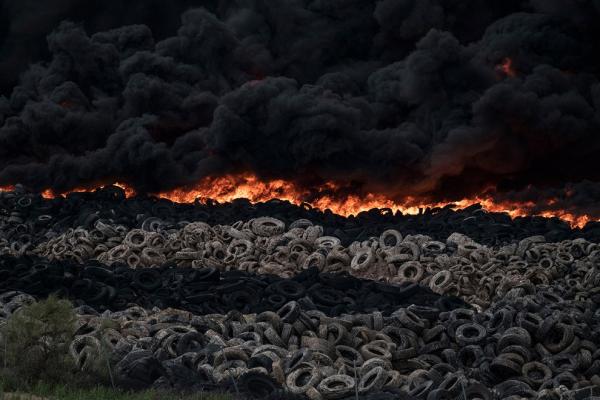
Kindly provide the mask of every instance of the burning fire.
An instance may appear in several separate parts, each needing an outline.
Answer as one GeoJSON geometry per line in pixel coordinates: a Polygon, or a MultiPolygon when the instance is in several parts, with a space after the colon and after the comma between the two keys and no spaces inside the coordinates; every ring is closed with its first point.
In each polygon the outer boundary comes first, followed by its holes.
{"type": "MultiPolygon", "coordinates": [[[[205,202],[210,199],[223,203],[239,198],[245,198],[254,203],[275,199],[286,200],[297,205],[307,204],[322,210],[328,209],[337,214],[345,216],[353,215],[375,208],[386,208],[406,214],[420,214],[426,208],[446,207],[449,203],[423,203],[415,198],[408,198],[402,203],[394,202],[384,196],[370,193],[366,195],[333,195],[340,186],[330,182],[315,190],[304,190],[291,182],[283,180],[262,181],[252,173],[214,178],[206,178],[193,187],[176,189],[154,194],[158,197],[181,203],[205,202]]],[[[513,218],[531,215],[537,215],[549,218],[556,217],[566,221],[573,227],[583,227],[586,223],[595,220],[586,215],[579,215],[562,210],[534,212],[539,205],[532,202],[495,202],[492,197],[475,197],[452,202],[452,208],[460,209],[479,203],[486,211],[507,213],[513,218]]],[[[65,193],[57,193],[49,189],[40,194],[45,198],[54,198],[74,192],[92,192],[97,188],[77,188],[65,193]]],[[[125,184],[115,182],[114,186],[124,189],[127,198],[135,196],[135,189],[125,184]]],[[[13,191],[15,186],[0,187],[0,191],[13,191]]],[[[556,201],[549,199],[546,204],[550,207],[556,201]]]]}
{"type": "MultiPolygon", "coordinates": [[[[72,190],[64,192],[57,193],[51,189],[47,189],[41,192],[41,197],[48,199],[52,199],[58,197],[64,197],[70,193],[80,193],[93,192],[99,188],[103,188],[110,185],[102,185],[97,187],[91,188],[76,188],[72,190]]],[[[134,189],[125,184],[117,182],[111,185],[120,188],[124,190],[127,198],[135,196],[136,193],[134,189]]],[[[2,190],[0,187],[0,191],[2,190]]]]}
{"type": "Polygon", "coordinates": [[[515,77],[516,76],[516,72],[513,65],[513,60],[510,58],[504,58],[503,62],[497,66],[498,71],[499,70],[507,76],[511,77],[515,77]]]}
{"type": "MultiPolygon", "coordinates": [[[[334,213],[345,216],[353,215],[375,208],[389,208],[394,212],[399,211],[405,214],[418,214],[427,208],[445,207],[449,203],[423,203],[415,198],[407,198],[402,204],[392,201],[384,196],[370,193],[364,196],[350,195],[340,197],[330,195],[340,188],[333,183],[328,183],[317,189],[312,191],[300,189],[292,183],[284,180],[273,180],[265,183],[255,176],[250,174],[235,176],[228,176],[217,178],[206,178],[194,187],[177,189],[156,194],[156,196],[180,203],[190,203],[198,199],[212,199],[221,202],[229,202],[237,198],[246,198],[254,203],[267,201],[274,198],[285,200],[297,205],[307,203],[314,207],[322,210],[329,209],[334,213]]],[[[460,209],[479,203],[485,209],[492,212],[505,212],[513,218],[531,215],[535,215],[536,203],[496,202],[490,197],[475,197],[452,202],[453,208],[460,209]]],[[[547,218],[558,217],[566,221],[573,227],[582,227],[593,219],[585,215],[576,215],[563,210],[543,212],[536,214],[547,218]]],[[[549,207],[555,201],[551,199],[548,203],[549,207]]]]}

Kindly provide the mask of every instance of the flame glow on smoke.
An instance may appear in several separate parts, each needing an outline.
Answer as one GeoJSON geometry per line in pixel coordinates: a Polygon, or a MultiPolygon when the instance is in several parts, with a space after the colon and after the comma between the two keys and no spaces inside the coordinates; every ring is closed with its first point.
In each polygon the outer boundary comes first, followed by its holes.
{"type": "MultiPolygon", "coordinates": [[[[450,203],[444,202],[425,203],[416,198],[407,198],[401,203],[395,202],[384,196],[370,193],[365,195],[339,194],[340,186],[334,183],[328,183],[312,190],[301,189],[293,183],[285,180],[274,180],[266,182],[251,174],[242,174],[213,178],[205,178],[193,187],[180,188],[155,194],[155,196],[179,203],[205,202],[210,199],[222,203],[243,197],[253,203],[263,202],[273,199],[286,200],[297,205],[307,204],[322,211],[328,209],[336,214],[344,216],[354,215],[375,208],[386,208],[406,214],[418,214],[427,208],[445,207],[450,203]]],[[[512,218],[531,215],[537,215],[549,218],[557,217],[566,221],[573,227],[583,227],[586,223],[595,220],[586,215],[580,215],[562,210],[536,212],[541,206],[532,202],[521,203],[513,202],[497,202],[491,197],[477,196],[451,202],[452,208],[459,209],[479,203],[486,211],[507,213],[512,218]]],[[[97,188],[78,188],[60,194],[48,189],[42,192],[43,198],[53,198],[66,195],[71,192],[92,192],[97,188]]],[[[124,183],[116,183],[112,185],[122,188],[128,198],[136,195],[135,190],[124,183]]],[[[11,187],[0,187],[0,191],[15,190],[11,187]]],[[[548,199],[547,205],[550,210],[554,200],[548,199]]]]}
{"type": "Polygon", "coordinates": [[[505,58],[501,64],[497,66],[497,70],[498,69],[504,74],[509,77],[514,77],[517,75],[513,65],[513,60],[510,58],[505,58]]]}

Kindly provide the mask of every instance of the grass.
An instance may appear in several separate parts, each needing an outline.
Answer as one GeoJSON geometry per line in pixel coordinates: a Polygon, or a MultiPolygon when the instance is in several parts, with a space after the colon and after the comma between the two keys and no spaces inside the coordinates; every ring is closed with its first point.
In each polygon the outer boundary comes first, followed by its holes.
{"type": "Polygon", "coordinates": [[[85,388],[73,388],[66,385],[52,385],[41,383],[34,385],[26,392],[3,392],[2,387],[2,382],[0,382],[0,399],[7,400],[104,400],[232,400],[231,396],[227,394],[211,393],[199,393],[187,395],[179,395],[172,393],[167,393],[150,390],[137,392],[126,392],[105,387],[85,388]]]}

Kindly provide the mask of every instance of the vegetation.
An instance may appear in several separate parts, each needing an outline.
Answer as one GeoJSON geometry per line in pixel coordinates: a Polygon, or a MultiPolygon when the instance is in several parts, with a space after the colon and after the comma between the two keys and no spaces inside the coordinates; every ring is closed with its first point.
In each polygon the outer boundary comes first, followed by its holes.
{"type": "Polygon", "coordinates": [[[46,300],[22,307],[9,318],[1,329],[2,349],[2,378],[5,383],[12,384],[16,386],[26,386],[41,381],[52,383],[68,382],[75,370],[74,360],[69,356],[69,346],[74,336],[76,328],[76,315],[71,304],[65,300],[61,300],[55,297],[51,297],[46,300]]]}
{"type": "MultiPolygon", "coordinates": [[[[107,357],[108,351],[102,351],[93,357],[93,361],[84,372],[77,368],[75,360],[69,353],[69,347],[75,335],[76,329],[76,315],[72,306],[68,301],[52,297],[46,300],[23,306],[10,317],[0,328],[0,399],[13,400],[175,400],[230,400],[230,396],[225,394],[203,393],[184,395],[154,391],[126,392],[113,388],[110,382],[110,361],[107,357]]],[[[108,319],[99,329],[98,336],[106,329],[115,329],[108,319]]]]}
{"type": "Polygon", "coordinates": [[[199,393],[191,395],[180,395],[155,391],[144,391],[131,393],[112,389],[107,387],[81,388],[74,388],[64,385],[50,385],[39,383],[29,388],[28,392],[3,392],[0,381],[0,399],[9,400],[116,400],[231,400],[231,396],[224,394],[213,394],[199,393]]]}

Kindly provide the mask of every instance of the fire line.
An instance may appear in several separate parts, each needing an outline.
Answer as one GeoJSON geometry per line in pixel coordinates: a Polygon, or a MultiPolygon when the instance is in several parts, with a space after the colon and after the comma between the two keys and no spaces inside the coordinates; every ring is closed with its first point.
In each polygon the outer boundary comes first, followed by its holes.
{"type": "MultiPolygon", "coordinates": [[[[481,197],[465,198],[457,201],[424,203],[415,198],[408,198],[402,203],[395,202],[382,195],[370,193],[363,195],[334,195],[338,186],[331,182],[311,191],[298,188],[294,183],[283,180],[262,181],[251,173],[213,178],[206,178],[194,186],[150,194],[178,203],[192,203],[198,201],[202,202],[211,199],[221,203],[230,202],[239,198],[246,198],[252,203],[263,202],[274,199],[284,200],[296,205],[308,204],[320,210],[329,209],[334,213],[345,217],[375,208],[388,209],[410,215],[416,215],[428,208],[440,208],[450,205],[455,209],[461,209],[479,203],[486,211],[506,213],[512,218],[529,216],[556,217],[568,222],[572,228],[583,228],[589,221],[599,221],[587,215],[580,215],[564,210],[553,209],[539,212],[534,209],[540,205],[529,202],[497,202],[491,197],[481,197]]],[[[98,188],[76,188],[72,190],[58,193],[50,189],[40,192],[43,197],[49,199],[67,195],[73,192],[92,192],[98,188]]],[[[117,182],[112,185],[122,188],[128,198],[135,196],[136,192],[130,185],[117,182]]],[[[15,186],[0,187],[0,191],[13,191],[15,186]]],[[[550,207],[556,200],[549,199],[546,203],[550,207]]]]}

